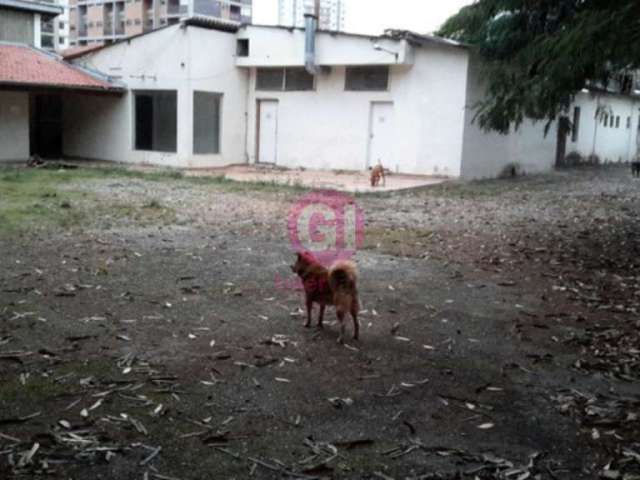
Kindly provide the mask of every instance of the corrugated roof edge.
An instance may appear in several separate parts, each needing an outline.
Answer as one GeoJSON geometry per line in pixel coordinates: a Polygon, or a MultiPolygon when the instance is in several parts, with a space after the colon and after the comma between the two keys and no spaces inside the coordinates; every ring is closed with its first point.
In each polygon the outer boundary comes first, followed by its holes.
{"type": "Polygon", "coordinates": [[[63,13],[63,9],[61,6],[51,3],[35,1],[19,0],[0,0],[0,7],[4,7],[12,9],[28,11],[55,16],[59,15],[63,13]]]}
{"type": "Polygon", "coordinates": [[[466,49],[470,47],[470,45],[465,44],[442,37],[426,34],[421,34],[407,30],[390,29],[386,29],[383,35],[383,37],[399,40],[405,40],[412,44],[419,45],[431,44],[435,43],[440,45],[466,49]]]}
{"type": "Polygon", "coordinates": [[[236,33],[243,24],[239,22],[212,17],[197,15],[184,19],[182,23],[189,26],[194,26],[232,33],[236,33]]]}
{"type": "MultiPolygon", "coordinates": [[[[354,33],[331,30],[318,29],[317,32],[337,36],[343,36],[364,38],[371,39],[376,39],[380,38],[380,35],[374,35],[354,33]]],[[[300,27],[280,25],[251,24],[250,24],[241,24],[240,29],[247,27],[269,28],[274,29],[286,30],[291,32],[296,30],[301,31],[305,31],[304,27],[300,27]]]]}
{"type": "MultiPolygon", "coordinates": [[[[363,34],[330,30],[325,30],[319,29],[318,32],[338,36],[355,37],[373,39],[387,38],[397,40],[406,40],[411,43],[417,45],[422,45],[432,43],[459,48],[469,48],[469,45],[433,35],[421,34],[407,30],[391,29],[386,29],[383,34],[379,35],[363,34]]],[[[276,25],[246,24],[239,28],[249,27],[270,28],[287,30],[288,31],[304,31],[304,27],[276,25]]]]}

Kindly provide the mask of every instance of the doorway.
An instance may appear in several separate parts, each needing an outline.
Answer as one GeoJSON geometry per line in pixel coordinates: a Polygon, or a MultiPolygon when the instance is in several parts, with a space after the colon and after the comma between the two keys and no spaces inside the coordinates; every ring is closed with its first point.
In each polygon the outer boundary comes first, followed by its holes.
{"type": "Polygon", "coordinates": [[[563,167],[565,164],[567,141],[568,136],[571,131],[571,123],[568,117],[564,116],[561,116],[558,121],[557,140],[556,160],[555,164],[556,168],[563,167]]]}
{"type": "Polygon", "coordinates": [[[278,100],[258,100],[257,109],[257,152],[256,157],[258,163],[262,163],[277,164],[277,159],[278,111],[278,100]]]}
{"type": "Polygon", "coordinates": [[[394,105],[392,102],[372,102],[370,108],[369,131],[369,140],[367,162],[366,167],[368,168],[381,163],[387,168],[395,168],[395,160],[393,154],[394,141],[393,137],[394,133],[393,129],[394,105]]]}
{"type": "Polygon", "coordinates": [[[31,97],[31,122],[30,149],[32,155],[37,155],[43,158],[58,158],[62,157],[63,151],[63,112],[62,99],[60,95],[42,94],[38,94],[31,97]]]}

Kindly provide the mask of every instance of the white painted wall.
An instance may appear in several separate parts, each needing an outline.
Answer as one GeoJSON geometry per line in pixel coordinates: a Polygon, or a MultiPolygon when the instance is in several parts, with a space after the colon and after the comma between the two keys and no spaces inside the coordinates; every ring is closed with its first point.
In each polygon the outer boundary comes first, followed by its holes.
{"type": "Polygon", "coordinates": [[[37,13],[35,13],[33,17],[34,23],[34,41],[33,45],[37,48],[41,48],[41,14],[37,13]]]}
{"type": "Polygon", "coordinates": [[[507,166],[516,165],[521,172],[527,174],[540,173],[552,170],[554,166],[557,141],[555,121],[550,127],[547,136],[544,135],[545,122],[536,122],[526,121],[520,126],[519,130],[508,135],[503,135],[493,132],[488,133],[482,130],[477,123],[473,122],[475,112],[472,108],[484,94],[484,88],[477,60],[473,59],[469,62],[468,75],[468,82],[466,90],[466,107],[465,111],[461,176],[466,179],[494,178],[502,174],[507,166]]]}
{"type": "MultiPolygon", "coordinates": [[[[304,36],[302,31],[249,26],[240,30],[237,37],[250,39],[250,57],[235,58],[237,35],[212,30],[176,25],[105,48],[78,60],[86,66],[119,78],[132,90],[176,90],[178,94],[177,153],[134,151],[133,94],[129,92],[119,97],[75,95],[65,102],[64,154],[73,156],[134,163],[196,168],[256,161],[257,103],[262,99],[278,101],[277,165],[294,168],[362,170],[367,166],[371,102],[392,102],[394,106],[392,160],[385,167],[404,173],[438,175],[471,179],[497,177],[508,166],[515,164],[525,173],[545,172],[553,168],[557,141],[555,124],[544,136],[544,123],[525,122],[517,133],[506,136],[482,131],[472,122],[473,114],[470,108],[484,93],[478,67],[465,49],[435,44],[416,48],[403,41],[384,40],[384,47],[400,53],[398,65],[390,65],[389,90],[382,92],[345,92],[345,65],[375,65],[395,63],[395,56],[374,50],[372,37],[318,34],[318,64],[332,66],[317,77],[315,90],[303,92],[262,92],[255,89],[256,66],[296,66],[304,64],[304,36]],[[193,94],[194,90],[222,93],[221,153],[216,155],[193,155],[193,94]]],[[[596,137],[597,152],[603,159],[626,160],[635,152],[640,105],[621,97],[606,96],[606,100],[621,117],[620,129],[599,128],[596,137]],[[626,130],[626,116],[632,116],[632,129],[626,130]]],[[[587,156],[593,147],[593,100],[583,95],[576,100],[583,107],[579,139],[574,145],[569,137],[567,153],[575,150],[587,156]]]]}
{"type": "MultiPolygon", "coordinates": [[[[411,153],[415,161],[415,166],[408,172],[451,177],[460,177],[461,173],[467,80],[467,74],[469,58],[467,51],[458,48],[433,45],[415,49],[415,61],[410,78],[409,88],[402,92],[404,109],[416,103],[416,110],[407,118],[403,128],[410,131],[413,125],[417,125],[417,130],[414,134],[416,145],[411,153]]],[[[405,142],[400,137],[399,142],[405,142]]]]}
{"type": "Polygon", "coordinates": [[[0,161],[24,160],[30,157],[29,135],[29,94],[21,92],[0,91],[0,161]]]}
{"type": "MultiPolygon", "coordinates": [[[[370,36],[349,35],[319,32],[316,37],[316,64],[330,66],[343,65],[388,65],[396,63],[404,64],[411,63],[410,47],[406,41],[398,41],[370,36]],[[391,52],[398,52],[398,61],[393,53],[373,49],[375,42],[391,52]]],[[[237,34],[239,39],[250,39],[249,57],[239,57],[236,65],[245,67],[270,66],[304,66],[305,38],[305,30],[246,25],[237,34]]]]}
{"type": "Polygon", "coordinates": [[[130,114],[131,94],[125,96],[71,95],[65,96],[63,102],[63,155],[94,160],[105,160],[117,162],[131,162],[131,127],[130,114]]]}
{"type": "MultiPolygon", "coordinates": [[[[570,136],[567,143],[567,153],[576,152],[586,158],[595,153],[603,163],[620,162],[628,162],[637,155],[638,144],[637,146],[640,111],[640,102],[627,97],[605,94],[580,93],[576,98],[574,105],[580,107],[581,111],[577,140],[574,142],[570,136]],[[599,104],[616,117],[620,116],[620,124],[618,128],[609,126],[609,123],[605,126],[602,118],[595,118],[599,104]],[[627,118],[631,120],[629,128],[627,128],[627,118]]],[[[568,117],[573,121],[573,106],[568,117]]]]}
{"type": "Polygon", "coordinates": [[[129,163],[150,164],[188,168],[216,167],[245,161],[245,125],[247,72],[235,67],[235,35],[227,33],[194,27],[182,28],[176,25],[108,47],[80,58],[79,62],[88,67],[119,78],[131,90],[177,90],[178,124],[177,125],[177,153],[138,151],[134,149],[133,96],[130,92],[119,98],[78,97],[71,105],[65,105],[65,125],[64,154],[72,156],[110,160],[129,163]],[[193,155],[193,91],[222,93],[221,154],[193,155]]]}
{"type": "Polygon", "coordinates": [[[249,87],[248,151],[251,163],[256,162],[256,120],[257,102],[261,99],[278,100],[278,165],[294,168],[364,170],[367,163],[370,110],[372,102],[394,102],[394,143],[392,147],[394,160],[384,166],[395,171],[414,174],[434,174],[456,177],[460,175],[465,96],[467,55],[465,51],[449,47],[434,46],[417,49],[411,54],[414,59],[413,67],[400,65],[391,67],[389,90],[382,92],[359,92],[345,91],[345,66],[334,66],[329,74],[324,73],[317,76],[315,91],[297,92],[265,92],[255,90],[256,69],[251,69],[251,81],[249,87]]]}

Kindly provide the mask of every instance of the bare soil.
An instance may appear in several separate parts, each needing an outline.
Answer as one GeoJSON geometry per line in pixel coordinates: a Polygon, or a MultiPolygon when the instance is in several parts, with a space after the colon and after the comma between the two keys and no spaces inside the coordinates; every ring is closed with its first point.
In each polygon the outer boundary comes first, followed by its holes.
{"type": "Polygon", "coordinates": [[[564,171],[524,179],[441,185],[417,192],[355,197],[366,214],[365,246],[356,254],[360,275],[362,341],[337,345],[338,326],[331,320],[322,331],[302,328],[302,292],[290,287],[293,254],[287,235],[287,212],[303,191],[295,189],[109,175],[57,184],[57,195],[74,194],[55,208],[82,214],[80,224],[39,224],[0,233],[0,478],[129,479],[359,478],[406,479],[639,479],[640,471],[640,186],[623,167],[564,171]]]}

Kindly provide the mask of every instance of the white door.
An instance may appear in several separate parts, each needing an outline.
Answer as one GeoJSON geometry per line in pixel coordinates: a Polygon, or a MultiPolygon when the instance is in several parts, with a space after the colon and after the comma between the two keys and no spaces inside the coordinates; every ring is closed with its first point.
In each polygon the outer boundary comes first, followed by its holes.
{"type": "Polygon", "coordinates": [[[384,167],[392,170],[396,169],[395,161],[393,153],[394,141],[393,121],[394,113],[394,107],[392,102],[372,102],[370,113],[370,129],[367,168],[377,165],[380,161],[384,167]]]}
{"type": "Polygon", "coordinates": [[[258,128],[258,162],[263,163],[270,163],[275,164],[277,160],[277,141],[278,119],[278,101],[272,100],[260,100],[258,106],[259,113],[258,128]]]}

